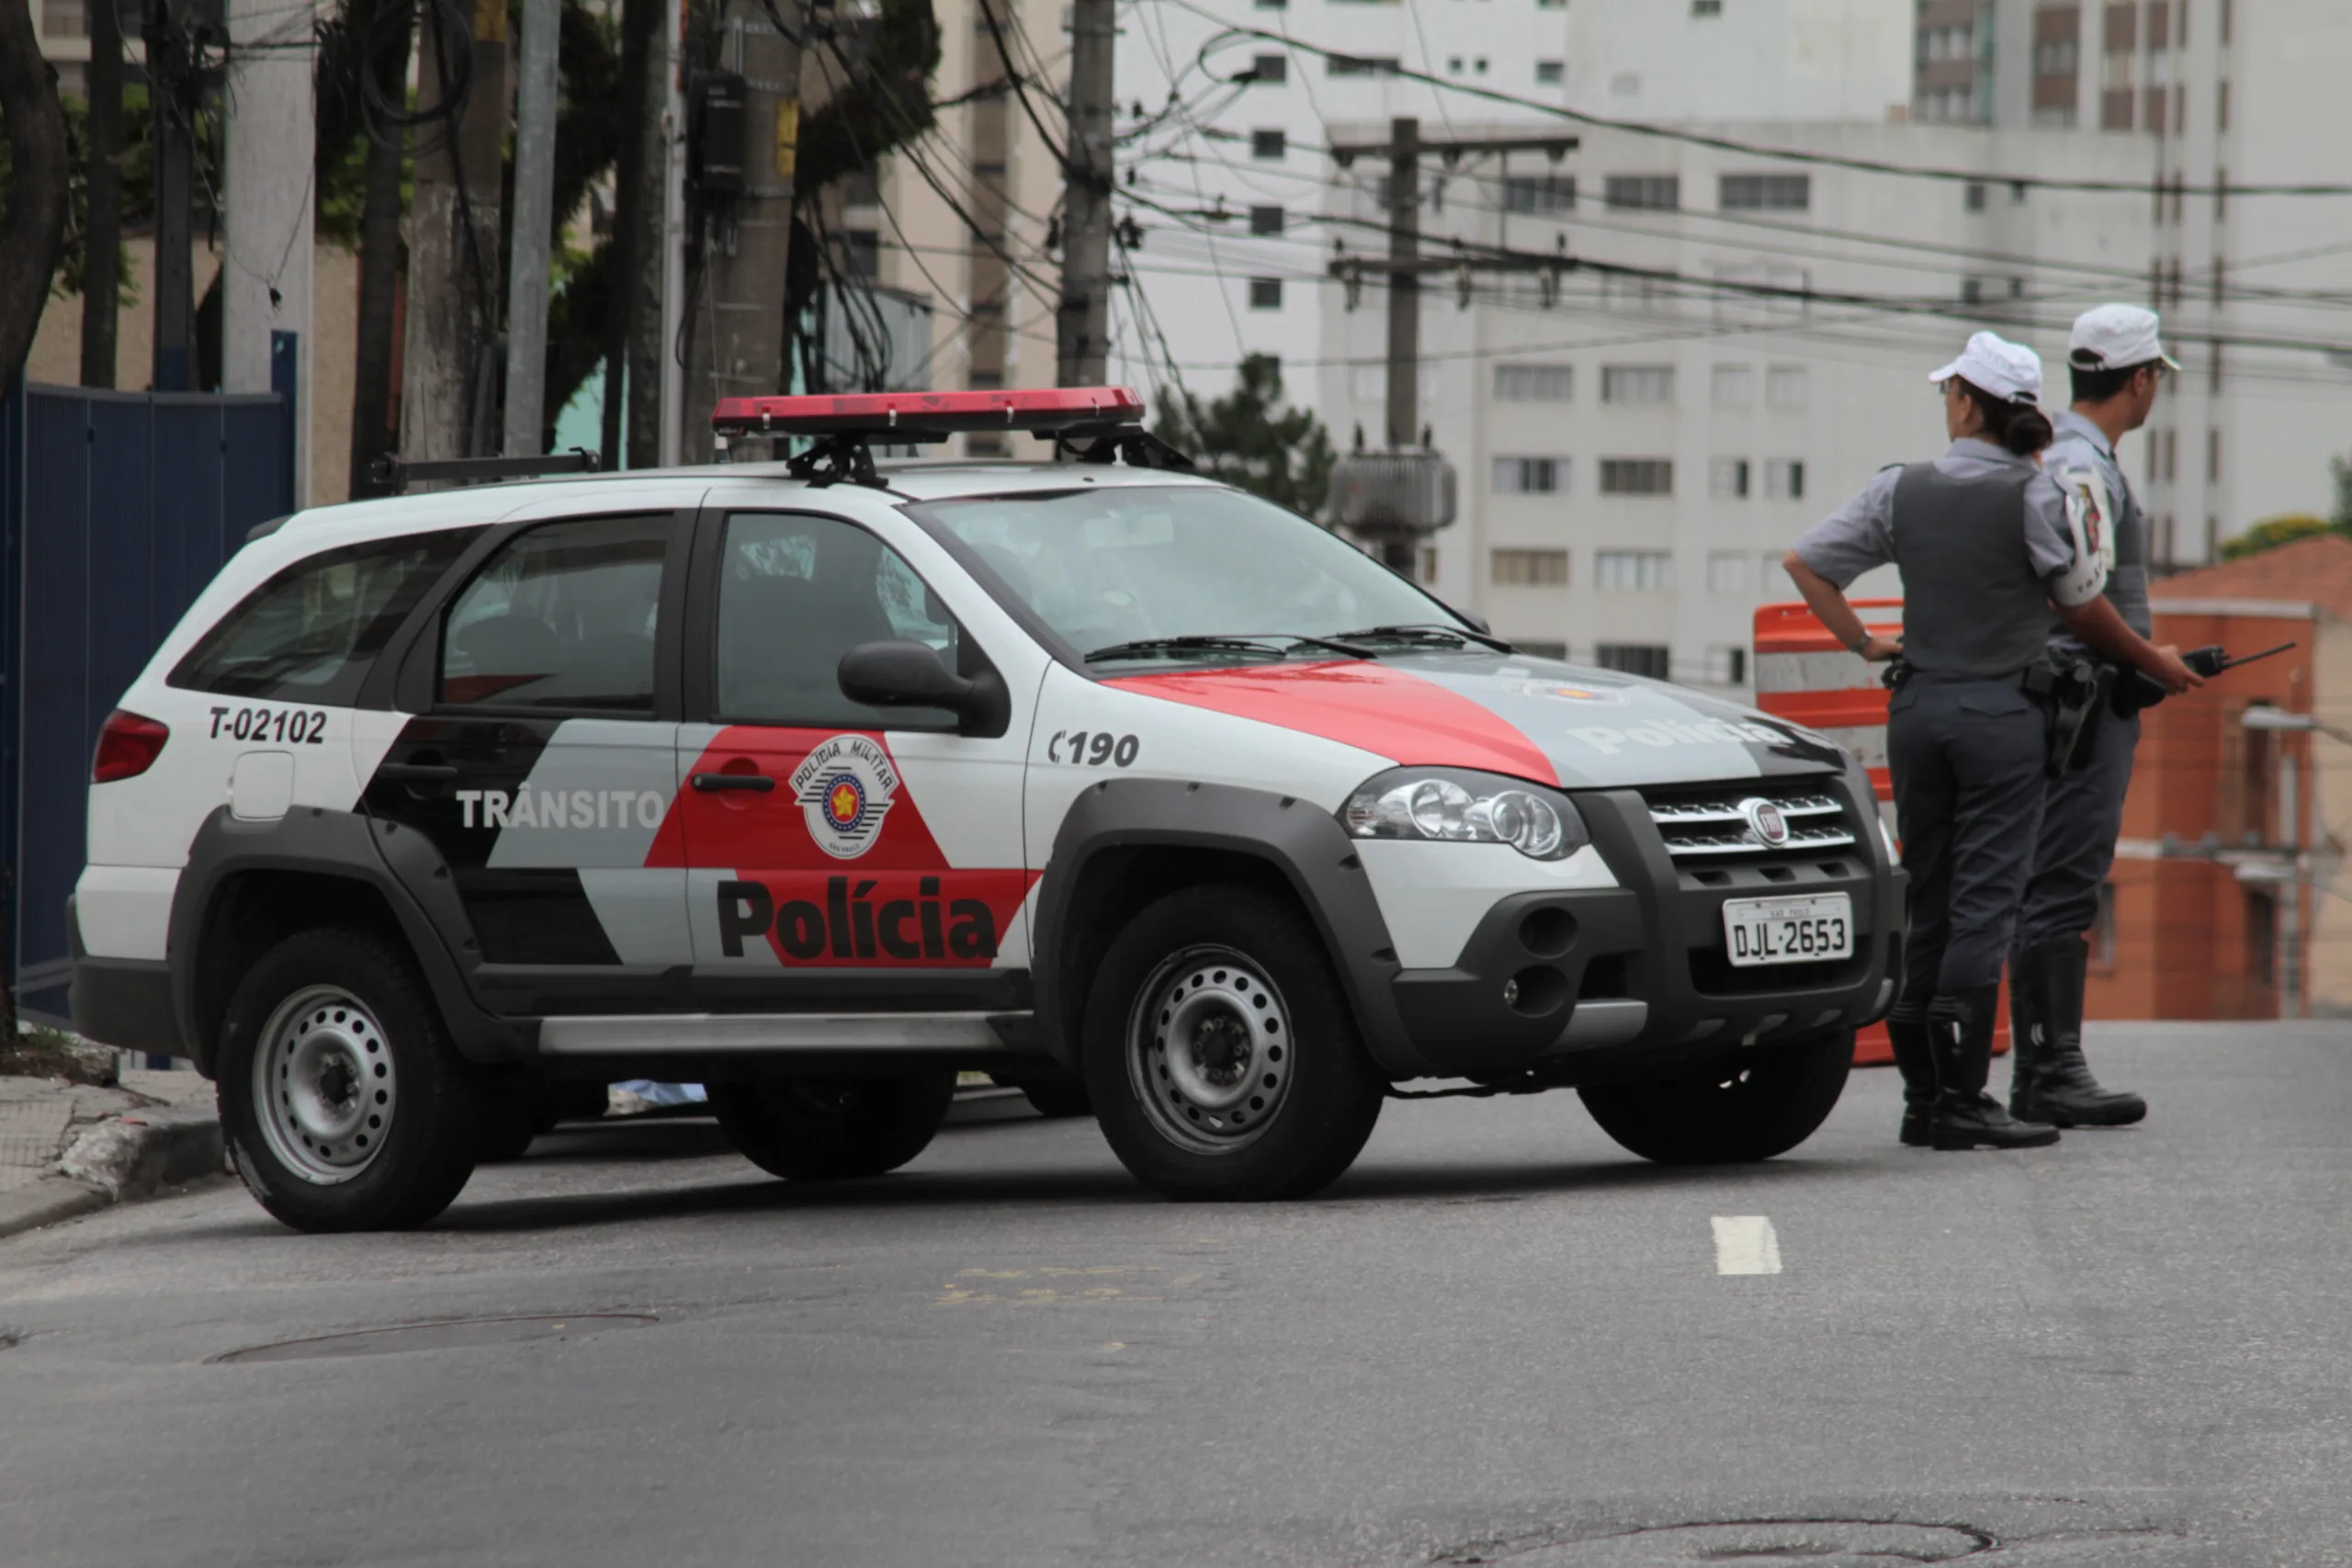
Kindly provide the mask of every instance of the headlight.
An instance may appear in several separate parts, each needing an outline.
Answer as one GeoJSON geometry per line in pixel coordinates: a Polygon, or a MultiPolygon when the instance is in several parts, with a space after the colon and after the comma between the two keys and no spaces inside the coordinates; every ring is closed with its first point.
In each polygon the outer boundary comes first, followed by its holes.
{"type": "Polygon", "coordinates": [[[1340,815],[1344,828],[1354,838],[1498,843],[1508,843],[1532,859],[1561,860],[1590,841],[1586,826],[1570,801],[1552,791],[1495,775],[1454,770],[1402,769],[1374,778],[1352,794],[1340,815]]]}

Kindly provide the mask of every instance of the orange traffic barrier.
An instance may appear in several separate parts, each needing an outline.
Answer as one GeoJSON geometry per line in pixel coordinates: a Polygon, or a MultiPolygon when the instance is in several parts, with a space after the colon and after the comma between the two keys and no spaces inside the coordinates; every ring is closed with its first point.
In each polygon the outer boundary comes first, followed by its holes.
{"type": "MultiPolygon", "coordinates": [[[[1754,616],[1753,667],[1758,708],[1821,733],[1856,754],[1868,771],[1889,831],[1895,828],[1886,743],[1889,693],[1880,682],[1882,667],[1871,665],[1842,646],[1803,603],[1759,605],[1754,616]]],[[[1901,599],[1863,599],[1851,602],[1871,633],[1891,637],[1901,635],[1901,599]]],[[[1894,1060],[1883,1024],[1874,1024],[1859,1032],[1856,1055],[1857,1065],[1883,1065],[1894,1060]]],[[[2006,990],[1994,1038],[1996,1055],[2008,1049],[2006,990]]]]}

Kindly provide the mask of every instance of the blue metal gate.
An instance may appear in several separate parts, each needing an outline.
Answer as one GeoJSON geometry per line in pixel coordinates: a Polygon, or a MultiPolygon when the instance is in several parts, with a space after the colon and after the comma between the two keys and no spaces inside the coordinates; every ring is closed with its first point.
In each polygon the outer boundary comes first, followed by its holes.
{"type": "Polygon", "coordinates": [[[63,1020],[70,967],[64,907],[84,863],[88,768],[100,725],[176,621],[255,525],[290,512],[293,486],[291,399],[278,394],[149,394],[21,385],[0,404],[0,848],[14,881],[7,902],[19,1007],[28,1014],[63,1020]]]}

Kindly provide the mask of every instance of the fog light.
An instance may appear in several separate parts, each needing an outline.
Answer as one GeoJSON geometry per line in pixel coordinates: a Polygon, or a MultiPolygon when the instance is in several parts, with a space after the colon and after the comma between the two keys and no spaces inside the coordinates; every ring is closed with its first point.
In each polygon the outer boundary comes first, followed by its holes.
{"type": "Polygon", "coordinates": [[[1506,1006],[1516,1007],[1520,994],[1520,987],[1516,977],[1506,980],[1502,991],[1502,997],[1506,1006]]]}

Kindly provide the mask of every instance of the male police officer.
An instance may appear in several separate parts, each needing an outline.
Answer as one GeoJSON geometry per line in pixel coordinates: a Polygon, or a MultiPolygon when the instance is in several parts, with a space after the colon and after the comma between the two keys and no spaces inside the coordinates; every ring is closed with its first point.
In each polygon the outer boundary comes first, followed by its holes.
{"type": "MultiPolygon", "coordinates": [[[[2101,1089],[2086,1064],[2080,1043],[2089,945],[2085,935],[2098,919],[2100,890],[2110,870],[2141,724],[2139,716],[2119,716],[2102,701],[2094,704],[2070,764],[2046,785],[2041,828],[2009,962],[2013,1039],[2011,1114],[2060,1126],[2120,1125],[2139,1122],[2147,1111],[2141,1096],[2101,1089]]],[[[2054,422],[2056,439],[2042,459],[2111,563],[2105,592],[2126,624],[2143,637],[2151,633],[2144,518],[2116,457],[2120,437],[2144,425],[2157,398],[2164,371],[2178,368],[2160,342],[2158,316],[2131,304],[2107,304],[2085,313],[2075,323],[2069,346],[2073,407],[2054,422]]],[[[2066,662],[2090,655],[2062,623],[2052,627],[2052,656],[2066,662]]]]}

